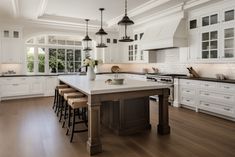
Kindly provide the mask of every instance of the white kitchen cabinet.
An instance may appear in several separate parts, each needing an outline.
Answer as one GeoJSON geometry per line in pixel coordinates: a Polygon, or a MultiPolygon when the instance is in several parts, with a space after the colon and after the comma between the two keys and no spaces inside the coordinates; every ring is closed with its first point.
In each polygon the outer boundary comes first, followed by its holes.
{"type": "Polygon", "coordinates": [[[11,63],[19,64],[23,63],[23,46],[22,33],[22,29],[18,27],[2,27],[1,30],[1,61],[2,63],[13,64],[11,63]]]}
{"type": "Polygon", "coordinates": [[[228,62],[226,61],[235,62],[235,54],[234,50],[235,44],[234,36],[235,36],[234,32],[235,26],[235,5],[230,1],[220,3],[216,6],[204,8],[193,11],[190,13],[189,18],[188,26],[189,32],[189,61],[197,61],[205,63],[216,62],[228,62]]]}
{"type": "Polygon", "coordinates": [[[22,97],[42,96],[54,96],[54,90],[56,86],[57,84],[58,86],[58,81],[57,76],[28,76],[26,77],[4,77],[0,78],[0,98],[3,99],[10,99],[22,97]]]}
{"type": "Polygon", "coordinates": [[[45,77],[31,77],[29,81],[31,87],[30,92],[31,90],[31,94],[44,94],[45,77]]]}
{"type": "Polygon", "coordinates": [[[220,116],[230,117],[231,118],[235,118],[235,84],[206,81],[201,81],[184,79],[180,79],[179,84],[179,98],[180,104],[184,107],[190,108],[195,110],[198,111],[206,111],[213,114],[220,116]]]}
{"type": "Polygon", "coordinates": [[[58,81],[58,77],[56,76],[47,76],[45,79],[45,91],[44,95],[47,96],[54,96],[55,92],[54,94],[55,89],[59,82],[58,81]]]}

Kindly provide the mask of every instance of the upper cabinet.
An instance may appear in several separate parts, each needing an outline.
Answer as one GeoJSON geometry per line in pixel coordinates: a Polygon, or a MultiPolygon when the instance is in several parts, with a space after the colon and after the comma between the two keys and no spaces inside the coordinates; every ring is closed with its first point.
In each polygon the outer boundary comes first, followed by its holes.
{"type": "Polygon", "coordinates": [[[223,62],[230,61],[235,62],[235,50],[234,52],[235,40],[234,38],[235,34],[235,16],[234,12],[235,10],[235,6],[229,8],[225,7],[221,7],[215,11],[209,9],[207,10],[211,12],[201,15],[199,14],[193,18],[189,18],[188,26],[189,32],[189,45],[190,61],[194,61],[209,62],[218,61],[223,62]]]}
{"type": "Polygon", "coordinates": [[[1,63],[12,64],[19,64],[23,63],[22,55],[23,53],[23,47],[22,32],[22,28],[16,27],[4,27],[0,29],[1,31],[1,63]]]}

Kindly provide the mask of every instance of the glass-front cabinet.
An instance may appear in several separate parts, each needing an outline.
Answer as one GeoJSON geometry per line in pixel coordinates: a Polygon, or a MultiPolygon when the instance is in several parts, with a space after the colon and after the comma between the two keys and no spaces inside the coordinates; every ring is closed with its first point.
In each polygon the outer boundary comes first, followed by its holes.
{"type": "Polygon", "coordinates": [[[201,58],[204,59],[213,59],[211,58],[215,59],[218,58],[218,31],[216,30],[208,32],[203,32],[202,35],[202,49],[201,47],[202,53],[201,58]]]}
{"type": "Polygon", "coordinates": [[[232,6],[229,4],[226,5],[232,7],[228,7],[222,6],[215,9],[211,9],[211,12],[206,14],[205,12],[201,14],[198,12],[191,17],[189,16],[188,24],[189,36],[189,56],[190,60],[207,62],[214,61],[226,61],[224,62],[230,61],[235,62],[235,6],[232,6]]]}

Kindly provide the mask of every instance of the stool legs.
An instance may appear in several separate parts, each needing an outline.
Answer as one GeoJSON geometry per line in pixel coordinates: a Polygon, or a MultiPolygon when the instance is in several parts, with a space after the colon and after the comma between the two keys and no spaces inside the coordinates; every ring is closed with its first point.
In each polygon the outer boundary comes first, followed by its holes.
{"type": "Polygon", "coordinates": [[[52,109],[54,110],[57,102],[56,101],[57,94],[56,90],[58,89],[55,89],[54,98],[53,105],[52,109]]]}

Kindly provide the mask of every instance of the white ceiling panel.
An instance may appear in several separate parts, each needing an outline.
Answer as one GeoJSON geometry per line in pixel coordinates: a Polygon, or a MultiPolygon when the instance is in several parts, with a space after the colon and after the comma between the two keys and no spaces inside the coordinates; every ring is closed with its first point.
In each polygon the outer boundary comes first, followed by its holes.
{"type": "MultiPolygon", "coordinates": [[[[99,20],[100,18],[100,13],[98,9],[102,7],[106,9],[104,13],[104,20],[107,21],[119,16],[124,13],[124,7],[125,1],[123,0],[48,0],[47,6],[45,10],[45,14],[60,16],[76,18],[83,18],[81,19],[88,18],[94,20],[99,20]]],[[[150,1],[152,0],[128,0],[128,10],[134,9],[140,5],[150,1]]]]}
{"type": "Polygon", "coordinates": [[[3,17],[10,17],[14,15],[13,10],[12,0],[0,0],[0,16],[3,17]]]}

